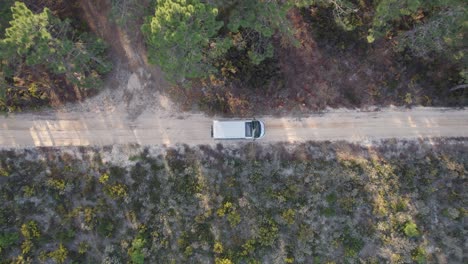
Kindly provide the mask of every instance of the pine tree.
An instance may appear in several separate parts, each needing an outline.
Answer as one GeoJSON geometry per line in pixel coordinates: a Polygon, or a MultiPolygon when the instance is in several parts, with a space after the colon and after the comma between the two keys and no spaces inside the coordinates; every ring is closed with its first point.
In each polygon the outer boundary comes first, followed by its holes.
{"type": "Polygon", "coordinates": [[[155,14],[142,28],[147,40],[148,45],[149,61],[160,66],[172,81],[183,81],[187,78],[199,78],[208,76],[214,69],[211,62],[218,57],[223,55],[230,48],[231,44],[228,39],[218,38],[218,30],[222,27],[223,23],[216,20],[218,11],[215,7],[202,3],[198,0],[159,0],[156,7],[155,14]]]}
{"type": "Polygon", "coordinates": [[[104,59],[105,45],[103,41],[88,34],[80,34],[73,29],[69,20],[61,20],[53,15],[49,9],[45,8],[41,13],[35,14],[23,2],[17,2],[11,7],[12,19],[9,26],[5,31],[4,39],[0,39],[0,65],[2,74],[0,84],[0,95],[4,95],[3,100],[9,94],[15,97],[20,90],[32,97],[54,85],[54,78],[64,78],[68,84],[85,89],[95,87],[100,84],[100,75],[110,71],[111,65],[104,59]],[[45,73],[49,73],[49,78],[44,78],[45,73]]]}

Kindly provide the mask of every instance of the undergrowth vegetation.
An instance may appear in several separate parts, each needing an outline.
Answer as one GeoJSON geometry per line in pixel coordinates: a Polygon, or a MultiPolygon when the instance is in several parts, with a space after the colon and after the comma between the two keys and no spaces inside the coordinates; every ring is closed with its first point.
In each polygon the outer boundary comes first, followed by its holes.
{"type": "Polygon", "coordinates": [[[217,146],[163,148],[130,146],[97,148],[31,149],[0,152],[0,194],[2,206],[0,210],[0,263],[165,263],[444,263],[464,263],[464,219],[466,215],[466,177],[468,165],[468,142],[461,140],[448,140],[432,142],[389,141],[370,147],[341,143],[309,143],[298,145],[277,144],[268,146],[245,144],[236,148],[217,146]]]}

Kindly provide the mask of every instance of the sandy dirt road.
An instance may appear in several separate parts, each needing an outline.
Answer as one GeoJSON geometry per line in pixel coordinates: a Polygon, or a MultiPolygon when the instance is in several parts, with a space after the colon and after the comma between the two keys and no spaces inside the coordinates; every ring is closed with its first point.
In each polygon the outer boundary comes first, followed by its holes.
{"type": "MultiPolygon", "coordinates": [[[[225,143],[233,143],[233,141],[213,141],[210,136],[210,127],[212,118],[200,114],[162,115],[158,113],[144,113],[134,120],[127,119],[124,114],[115,113],[72,113],[24,114],[10,115],[6,117],[0,117],[0,148],[46,146],[76,146],[126,144],[156,145],[160,144],[173,145],[181,143],[191,145],[225,143]]],[[[348,110],[332,110],[320,115],[313,115],[301,118],[293,118],[257,117],[266,123],[266,136],[257,143],[266,143],[283,141],[288,142],[339,140],[358,142],[390,138],[408,139],[442,137],[468,137],[468,110],[458,110],[442,108],[419,108],[410,109],[389,108],[376,112],[363,112],[348,110]]]]}

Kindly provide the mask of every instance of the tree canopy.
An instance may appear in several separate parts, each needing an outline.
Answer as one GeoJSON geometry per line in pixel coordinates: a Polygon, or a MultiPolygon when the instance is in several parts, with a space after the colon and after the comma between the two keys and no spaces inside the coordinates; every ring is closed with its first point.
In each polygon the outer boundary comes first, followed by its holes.
{"type": "Polygon", "coordinates": [[[148,41],[150,61],[160,66],[167,73],[176,79],[193,78],[203,78],[216,71],[216,61],[234,49],[240,54],[245,53],[252,64],[257,65],[275,54],[272,39],[273,34],[292,35],[293,30],[286,17],[287,12],[294,7],[304,8],[315,6],[330,9],[338,25],[345,30],[349,31],[357,29],[368,31],[367,38],[369,43],[387,36],[393,36],[397,41],[396,49],[400,51],[407,50],[415,57],[429,58],[434,54],[450,57],[456,61],[464,61],[465,46],[463,42],[466,29],[467,12],[463,0],[431,0],[427,1],[415,0],[382,0],[368,3],[345,0],[330,0],[250,1],[228,0],[203,1],[197,0],[157,0],[155,15],[142,27],[148,41]]]}
{"type": "Polygon", "coordinates": [[[286,4],[282,4],[278,1],[218,1],[214,3],[204,3],[197,0],[158,0],[155,9],[155,15],[149,18],[142,28],[147,40],[150,62],[157,64],[168,74],[171,80],[178,81],[188,78],[203,78],[216,71],[215,62],[226,55],[231,48],[235,48],[240,52],[246,52],[249,58],[253,64],[259,64],[264,60],[273,56],[273,46],[270,39],[277,30],[287,31],[286,4]]]}
{"type": "Polygon", "coordinates": [[[225,53],[231,44],[228,40],[217,38],[218,31],[222,26],[222,22],[215,20],[219,10],[209,5],[202,3],[198,0],[159,0],[156,7],[155,14],[142,28],[147,39],[149,51],[149,58],[150,62],[160,65],[162,69],[166,72],[171,80],[182,80],[186,77],[191,78],[203,77],[208,73],[213,70],[210,61],[225,53]]]}
{"type": "Polygon", "coordinates": [[[3,108],[7,107],[6,96],[15,97],[20,93],[35,97],[39,94],[44,94],[49,89],[58,84],[55,80],[64,79],[59,85],[69,85],[84,89],[91,88],[99,85],[100,75],[109,71],[111,66],[103,57],[106,47],[103,41],[85,33],[79,33],[72,26],[70,20],[61,20],[53,15],[49,9],[45,8],[41,13],[35,14],[23,2],[17,2],[11,7],[12,19],[10,25],[5,31],[4,38],[0,40],[0,55],[2,76],[0,89],[3,95],[3,108]],[[49,75],[46,79],[43,74],[49,75]]]}

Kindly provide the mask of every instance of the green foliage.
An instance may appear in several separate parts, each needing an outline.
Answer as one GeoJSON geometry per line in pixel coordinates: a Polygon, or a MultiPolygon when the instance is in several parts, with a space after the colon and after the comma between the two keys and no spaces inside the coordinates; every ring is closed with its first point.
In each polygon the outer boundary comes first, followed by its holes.
{"type": "Polygon", "coordinates": [[[21,244],[21,246],[22,254],[25,255],[29,253],[30,253],[31,250],[33,246],[33,242],[31,240],[27,239],[21,244]]]}
{"type": "Polygon", "coordinates": [[[102,174],[99,178],[99,182],[102,184],[106,184],[108,182],[109,178],[110,177],[108,173],[106,173],[102,174]]]}
{"type": "Polygon", "coordinates": [[[19,237],[18,233],[4,233],[0,234],[0,253],[5,249],[17,243],[19,239],[19,237]]]}
{"type": "Polygon", "coordinates": [[[228,222],[229,222],[231,227],[235,227],[236,226],[240,223],[241,219],[240,215],[237,211],[233,210],[234,211],[229,212],[228,217],[227,216],[228,222]]]}
{"type": "Polygon", "coordinates": [[[23,190],[24,192],[25,197],[31,197],[35,195],[35,190],[34,186],[25,186],[23,190]]]}
{"type": "Polygon", "coordinates": [[[192,246],[188,246],[185,248],[184,255],[187,259],[189,257],[193,254],[193,250],[192,246]]]}
{"type": "Polygon", "coordinates": [[[3,168],[0,167],[0,176],[3,177],[8,177],[9,175],[9,173],[7,169],[3,168]]]}
{"type": "Polygon", "coordinates": [[[222,254],[224,250],[223,247],[222,243],[218,241],[216,241],[214,245],[213,250],[216,254],[222,254]]]}
{"type": "Polygon", "coordinates": [[[127,195],[127,186],[121,183],[116,183],[114,184],[105,186],[105,190],[106,194],[110,196],[111,198],[116,199],[125,198],[127,195]]]}
{"type": "Polygon", "coordinates": [[[279,31],[283,35],[291,39],[293,34],[286,16],[291,4],[277,1],[240,1],[234,4],[229,2],[218,1],[219,9],[209,3],[204,3],[197,0],[158,0],[156,6],[155,15],[147,20],[142,29],[149,47],[149,58],[150,62],[157,64],[166,72],[171,81],[183,81],[187,78],[205,78],[218,71],[226,65],[233,64],[226,60],[229,51],[233,51],[233,46],[239,54],[245,54],[253,65],[258,65],[266,59],[273,57],[274,52],[271,38],[275,32],[279,31]]]}
{"type": "Polygon", "coordinates": [[[415,14],[423,3],[423,1],[419,0],[404,0],[402,1],[392,0],[377,1],[376,12],[373,21],[372,35],[378,38],[383,37],[391,27],[390,22],[394,21],[405,15],[415,14]]]}
{"type": "Polygon", "coordinates": [[[81,254],[85,254],[88,250],[90,246],[89,244],[83,241],[84,242],[80,242],[78,246],[78,253],[81,254]]]}
{"type": "Polygon", "coordinates": [[[291,225],[294,223],[295,217],[295,210],[294,210],[290,208],[282,212],[281,216],[285,222],[291,225]]]}
{"type": "Polygon", "coordinates": [[[130,249],[129,248],[129,253],[132,263],[139,264],[143,264],[144,262],[144,255],[142,251],[146,244],[146,240],[139,237],[137,237],[132,241],[132,245],[130,249]]]}
{"type": "Polygon", "coordinates": [[[444,55],[455,61],[459,61],[464,59],[465,47],[465,39],[464,35],[468,28],[466,22],[468,18],[468,13],[466,12],[465,1],[459,0],[431,0],[427,1],[417,0],[383,0],[377,2],[372,27],[368,39],[370,43],[375,39],[381,38],[389,34],[396,34],[398,37],[398,50],[409,49],[414,56],[430,59],[433,54],[444,55]]]}
{"type": "Polygon", "coordinates": [[[222,27],[222,22],[216,20],[219,11],[214,7],[196,0],[159,0],[157,3],[154,17],[152,17],[143,25],[142,30],[147,39],[149,59],[152,63],[159,65],[172,81],[182,81],[186,78],[196,78],[205,77],[213,71],[211,64],[212,60],[225,53],[230,46],[229,40],[216,38],[218,30],[222,27]]]}
{"type": "Polygon", "coordinates": [[[420,232],[418,231],[417,226],[414,222],[410,221],[406,223],[403,230],[406,236],[411,237],[416,237],[420,236],[420,232]]]}
{"type": "Polygon", "coordinates": [[[422,247],[417,247],[412,253],[412,258],[416,263],[421,264],[426,263],[426,254],[427,256],[425,249],[422,247]]]}
{"type": "Polygon", "coordinates": [[[241,220],[240,215],[237,211],[236,207],[230,202],[225,202],[222,207],[217,210],[217,215],[220,217],[226,216],[224,215],[227,214],[227,218],[229,223],[230,223],[231,227],[234,227],[238,225],[241,220]]]}
{"type": "Polygon", "coordinates": [[[409,49],[414,56],[423,58],[430,59],[433,54],[439,54],[448,56],[449,59],[456,61],[462,60],[464,58],[465,48],[465,33],[468,29],[468,24],[464,21],[468,21],[468,14],[464,8],[455,6],[447,10],[435,14],[424,22],[417,25],[412,29],[400,35],[398,39],[399,41],[398,46],[399,50],[409,49]]]}
{"type": "Polygon", "coordinates": [[[345,30],[353,30],[357,26],[353,22],[353,16],[359,11],[353,2],[354,1],[344,0],[291,0],[297,7],[306,7],[314,5],[327,8],[331,8],[333,12],[333,16],[337,25],[338,25],[345,30]]]}
{"type": "Polygon", "coordinates": [[[40,237],[40,232],[37,223],[33,220],[30,221],[26,223],[21,226],[21,232],[23,236],[26,240],[36,239],[40,237]]]}
{"type": "Polygon", "coordinates": [[[257,65],[266,59],[273,57],[273,46],[270,39],[277,29],[285,33],[289,33],[289,25],[286,19],[286,13],[290,6],[286,4],[282,5],[277,1],[240,1],[229,14],[227,27],[233,36],[233,42],[235,47],[240,50],[246,50],[248,57],[254,65],[257,65]]]}
{"type": "Polygon", "coordinates": [[[249,239],[242,245],[242,249],[241,254],[243,256],[247,256],[251,254],[255,251],[255,247],[256,241],[253,239],[249,239]]]}
{"type": "Polygon", "coordinates": [[[233,209],[233,204],[230,202],[225,202],[222,207],[217,210],[217,214],[219,217],[223,217],[225,214],[233,209]]]}
{"type": "Polygon", "coordinates": [[[49,9],[45,8],[41,13],[35,14],[21,2],[15,2],[11,9],[13,18],[10,22],[10,27],[6,29],[4,38],[0,40],[0,54],[2,78],[0,89],[3,95],[18,92],[22,90],[27,90],[30,96],[38,96],[38,91],[45,91],[55,84],[53,78],[64,77],[68,84],[85,89],[97,86],[100,82],[100,75],[108,72],[111,68],[109,63],[104,59],[103,55],[106,47],[103,41],[88,34],[79,34],[72,28],[70,20],[61,20],[54,16],[49,9]],[[48,79],[38,79],[39,74],[45,72],[56,77],[48,79]]]}
{"type": "Polygon", "coordinates": [[[66,184],[65,180],[61,179],[57,179],[53,178],[54,179],[48,179],[47,184],[49,186],[53,189],[57,190],[58,191],[63,192],[65,190],[66,184]]]}
{"type": "Polygon", "coordinates": [[[259,229],[258,236],[258,241],[260,245],[265,246],[273,246],[278,236],[278,232],[279,230],[275,222],[271,219],[267,219],[262,225],[259,229]]]}
{"type": "Polygon", "coordinates": [[[352,236],[349,230],[345,230],[344,234],[341,238],[344,246],[345,251],[345,255],[349,257],[355,257],[357,256],[364,245],[364,241],[358,237],[352,236]]]}
{"type": "Polygon", "coordinates": [[[51,258],[57,263],[64,263],[68,257],[68,251],[60,242],[59,248],[54,251],[51,252],[47,255],[51,258]]]}
{"type": "Polygon", "coordinates": [[[230,259],[226,258],[215,258],[215,264],[233,264],[233,263],[230,259]]]}

